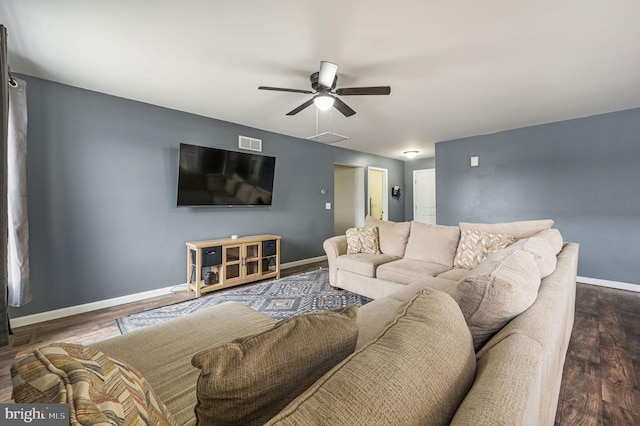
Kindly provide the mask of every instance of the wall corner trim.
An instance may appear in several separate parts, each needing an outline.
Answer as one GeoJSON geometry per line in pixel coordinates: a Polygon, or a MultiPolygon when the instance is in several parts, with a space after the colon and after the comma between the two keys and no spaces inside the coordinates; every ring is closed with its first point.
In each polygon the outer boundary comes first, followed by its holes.
{"type": "Polygon", "coordinates": [[[622,290],[630,291],[635,292],[640,292],[640,284],[636,284],[620,282],[600,279],[585,277],[577,276],[577,282],[580,283],[599,286],[622,290]]]}

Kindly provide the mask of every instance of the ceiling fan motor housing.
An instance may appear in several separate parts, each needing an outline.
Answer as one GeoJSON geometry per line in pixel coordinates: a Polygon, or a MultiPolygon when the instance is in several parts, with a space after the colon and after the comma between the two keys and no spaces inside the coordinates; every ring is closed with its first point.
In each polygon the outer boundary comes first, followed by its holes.
{"type": "Polygon", "coordinates": [[[338,77],[336,73],[331,87],[330,88],[326,88],[318,84],[319,76],[319,72],[314,72],[310,77],[311,85],[313,89],[317,92],[327,91],[331,91],[335,89],[337,84],[338,77]]]}

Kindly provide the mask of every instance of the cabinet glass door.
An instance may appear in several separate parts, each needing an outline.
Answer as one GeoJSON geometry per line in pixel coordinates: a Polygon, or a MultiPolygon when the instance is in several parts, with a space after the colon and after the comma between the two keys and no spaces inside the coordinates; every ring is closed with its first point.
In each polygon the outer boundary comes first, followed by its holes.
{"type": "Polygon", "coordinates": [[[260,247],[260,243],[250,243],[245,245],[245,251],[246,255],[245,260],[245,275],[248,277],[260,274],[259,263],[260,247]]]}
{"type": "Polygon", "coordinates": [[[225,272],[224,274],[225,280],[229,280],[238,279],[241,277],[241,245],[235,246],[228,246],[224,247],[224,264],[225,272]]]}

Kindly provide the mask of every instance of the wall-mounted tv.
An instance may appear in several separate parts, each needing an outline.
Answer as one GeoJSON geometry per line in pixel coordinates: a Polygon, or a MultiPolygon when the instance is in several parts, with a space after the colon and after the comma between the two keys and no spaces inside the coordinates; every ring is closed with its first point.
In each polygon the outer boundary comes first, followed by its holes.
{"type": "Polygon", "coordinates": [[[251,153],[246,153],[186,144],[180,144],[177,201],[177,206],[248,206],[271,205],[275,168],[275,158],[251,153]]]}

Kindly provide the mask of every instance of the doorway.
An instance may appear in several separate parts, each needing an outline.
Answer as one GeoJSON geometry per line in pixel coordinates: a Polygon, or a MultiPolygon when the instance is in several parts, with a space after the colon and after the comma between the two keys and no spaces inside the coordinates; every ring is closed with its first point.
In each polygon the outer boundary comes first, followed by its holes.
{"type": "Polygon", "coordinates": [[[413,220],[424,223],[431,224],[436,224],[436,174],[435,169],[426,169],[422,170],[413,170],[413,193],[414,207],[413,205],[414,215],[413,220]]]}
{"type": "Polygon", "coordinates": [[[364,180],[364,167],[346,165],[334,164],[334,231],[335,235],[344,235],[347,229],[355,227],[362,227],[364,224],[365,211],[364,180]]]}
{"type": "Polygon", "coordinates": [[[388,170],[386,169],[374,167],[368,167],[368,214],[376,219],[388,220],[388,170]]]}

